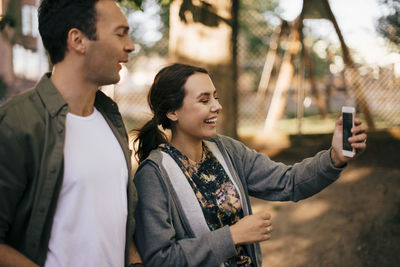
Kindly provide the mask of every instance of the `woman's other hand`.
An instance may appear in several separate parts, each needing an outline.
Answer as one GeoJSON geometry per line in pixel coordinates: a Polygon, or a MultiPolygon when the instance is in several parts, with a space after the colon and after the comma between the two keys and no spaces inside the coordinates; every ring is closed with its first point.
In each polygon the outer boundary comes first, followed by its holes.
{"type": "Polygon", "coordinates": [[[250,215],[243,218],[233,225],[230,228],[233,240],[235,245],[240,244],[247,244],[252,243],[269,240],[271,237],[271,233],[273,230],[271,218],[270,214],[266,212],[261,212],[261,213],[250,215]]]}

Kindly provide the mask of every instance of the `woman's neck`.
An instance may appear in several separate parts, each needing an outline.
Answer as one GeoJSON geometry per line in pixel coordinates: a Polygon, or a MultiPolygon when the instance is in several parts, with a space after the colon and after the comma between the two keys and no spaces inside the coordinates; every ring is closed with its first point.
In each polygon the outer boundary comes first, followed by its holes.
{"type": "Polygon", "coordinates": [[[172,135],[171,144],[183,154],[193,161],[196,162],[200,162],[202,158],[202,140],[189,140],[181,138],[177,138],[173,136],[172,135]]]}

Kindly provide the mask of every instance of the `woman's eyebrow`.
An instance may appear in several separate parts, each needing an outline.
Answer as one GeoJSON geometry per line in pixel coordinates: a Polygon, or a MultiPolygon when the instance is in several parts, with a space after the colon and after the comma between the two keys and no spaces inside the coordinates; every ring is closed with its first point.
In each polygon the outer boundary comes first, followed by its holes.
{"type": "MultiPolygon", "coordinates": [[[[197,97],[197,98],[201,98],[203,96],[207,96],[208,98],[211,94],[212,93],[206,92],[202,92],[204,93],[200,93],[197,97]]],[[[214,97],[217,93],[217,92],[215,89],[212,94],[214,95],[214,97]]]]}
{"type": "Polygon", "coordinates": [[[204,93],[200,93],[197,97],[197,98],[201,98],[201,97],[205,96],[209,97],[210,95],[210,93],[208,92],[202,92],[204,93]]]}

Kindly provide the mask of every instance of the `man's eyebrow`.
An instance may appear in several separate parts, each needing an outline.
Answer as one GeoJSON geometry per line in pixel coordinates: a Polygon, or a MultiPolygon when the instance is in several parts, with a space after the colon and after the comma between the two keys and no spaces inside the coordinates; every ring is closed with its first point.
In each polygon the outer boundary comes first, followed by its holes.
{"type": "Polygon", "coordinates": [[[121,29],[122,29],[127,32],[128,32],[130,28],[128,27],[130,26],[124,25],[120,25],[116,27],[115,30],[116,31],[120,30],[121,29]]]}

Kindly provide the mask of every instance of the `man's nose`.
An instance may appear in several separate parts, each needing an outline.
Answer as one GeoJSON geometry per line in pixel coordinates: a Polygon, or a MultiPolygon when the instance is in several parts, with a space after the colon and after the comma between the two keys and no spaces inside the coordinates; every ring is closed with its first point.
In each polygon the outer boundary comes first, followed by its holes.
{"type": "Polygon", "coordinates": [[[125,50],[129,53],[133,52],[134,50],[135,52],[135,45],[132,39],[129,36],[128,40],[129,38],[127,45],[125,46],[125,50]]]}

